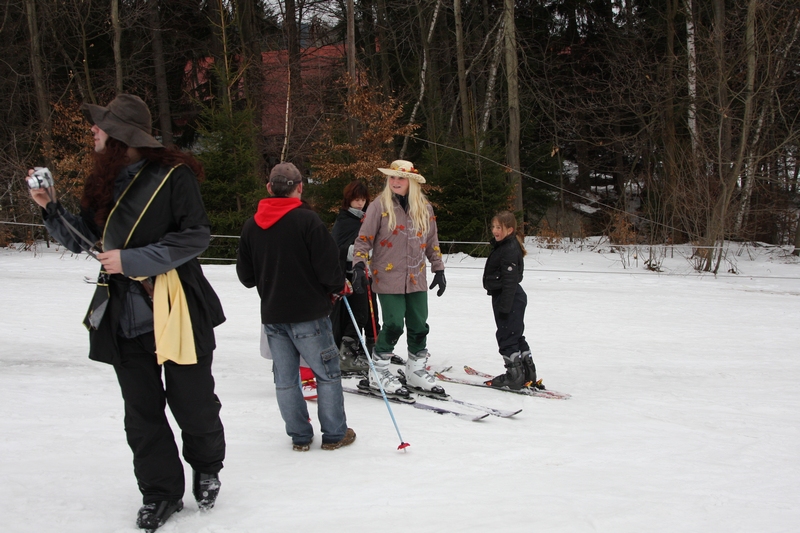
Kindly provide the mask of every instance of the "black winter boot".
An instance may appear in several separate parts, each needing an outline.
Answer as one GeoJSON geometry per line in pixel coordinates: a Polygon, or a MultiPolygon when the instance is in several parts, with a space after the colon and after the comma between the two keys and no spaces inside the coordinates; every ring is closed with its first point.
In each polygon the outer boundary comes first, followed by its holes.
{"type": "Polygon", "coordinates": [[[139,509],[137,517],[137,526],[142,529],[152,532],[164,524],[173,513],[183,510],[183,503],[180,499],[178,500],[163,501],[146,504],[139,509]]]}
{"type": "Polygon", "coordinates": [[[347,374],[356,373],[364,374],[369,371],[369,366],[359,341],[347,336],[343,336],[340,348],[340,371],[347,374]]]}
{"type": "Polygon", "coordinates": [[[216,499],[221,487],[221,483],[218,474],[211,474],[199,473],[193,470],[193,494],[198,504],[199,510],[208,510],[214,507],[216,499]]]}
{"type": "Polygon", "coordinates": [[[529,387],[534,387],[537,382],[537,374],[535,365],[532,359],[531,353],[530,351],[522,352],[521,356],[525,377],[526,382],[530,383],[529,387]]]}
{"type": "Polygon", "coordinates": [[[504,362],[506,369],[506,373],[498,376],[487,382],[489,386],[497,388],[507,388],[513,390],[520,390],[525,386],[526,380],[525,371],[523,367],[522,357],[519,352],[516,352],[509,356],[503,356],[504,362]]]}

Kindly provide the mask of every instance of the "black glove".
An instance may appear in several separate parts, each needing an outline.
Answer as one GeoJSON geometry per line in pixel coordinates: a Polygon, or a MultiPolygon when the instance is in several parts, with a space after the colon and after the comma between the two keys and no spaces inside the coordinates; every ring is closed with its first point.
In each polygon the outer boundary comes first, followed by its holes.
{"type": "Polygon", "coordinates": [[[367,279],[365,269],[365,263],[361,262],[357,262],[353,269],[352,284],[353,292],[356,294],[362,294],[366,291],[367,285],[367,279]]]}
{"type": "Polygon", "coordinates": [[[440,297],[445,292],[446,286],[446,282],[444,272],[443,270],[434,273],[434,278],[432,282],[428,288],[432,290],[434,287],[438,286],[437,296],[440,297]]]}

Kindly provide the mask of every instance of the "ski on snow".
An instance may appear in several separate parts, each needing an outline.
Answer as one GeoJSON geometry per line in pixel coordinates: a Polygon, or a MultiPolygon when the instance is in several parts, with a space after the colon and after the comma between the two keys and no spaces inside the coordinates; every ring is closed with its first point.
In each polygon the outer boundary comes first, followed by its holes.
{"type": "MultiPolygon", "coordinates": [[[[473,421],[479,421],[489,416],[489,413],[475,415],[452,410],[419,402],[412,398],[406,399],[402,399],[397,397],[387,396],[387,400],[393,403],[406,404],[418,409],[430,411],[439,414],[447,414],[455,416],[462,419],[473,421]]],[[[382,396],[371,391],[358,388],[352,388],[343,386],[343,391],[349,393],[381,400],[382,396]]]]}
{"type": "MultiPolygon", "coordinates": [[[[423,390],[409,386],[406,382],[404,372],[399,369],[400,380],[406,388],[420,396],[423,396],[441,401],[450,401],[464,406],[470,408],[484,412],[491,415],[503,418],[509,418],[519,413],[523,409],[515,410],[505,410],[486,406],[472,403],[457,399],[448,394],[440,394],[423,390]]],[[[444,371],[448,370],[453,367],[446,367],[444,371]]]]}
{"type": "MultiPolygon", "coordinates": [[[[536,386],[530,388],[531,390],[542,393],[549,397],[556,399],[567,399],[571,397],[571,395],[567,393],[552,391],[545,388],[541,379],[537,381],[536,386]]],[[[465,364],[464,370],[467,374],[482,377],[488,379],[492,379],[495,377],[490,374],[477,370],[465,364]]]]}
{"type": "MultiPolygon", "coordinates": [[[[442,381],[486,388],[530,396],[564,400],[570,398],[571,394],[548,390],[543,390],[535,388],[524,388],[519,390],[503,389],[492,387],[482,382],[477,382],[466,379],[458,378],[446,375],[442,372],[435,372],[436,378],[442,381]]],[[[485,373],[477,371],[466,365],[464,369],[466,373],[480,377],[490,379],[495,377],[485,373]]]]}

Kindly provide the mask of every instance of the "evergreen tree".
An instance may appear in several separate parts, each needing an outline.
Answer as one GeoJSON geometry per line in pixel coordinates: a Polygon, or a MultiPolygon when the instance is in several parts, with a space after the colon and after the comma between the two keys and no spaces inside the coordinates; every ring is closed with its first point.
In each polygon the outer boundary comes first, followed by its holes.
{"type": "MultiPolygon", "coordinates": [[[[435,208],[440,241],[452,240],[472,242],[488,240],[491,236],[489,227],[492,218],[498,211],[509,208],[511,199],[511,188],[506,179],[503,167],[495,164],[488,160],[502,160],[502,155],[484,149],[486,159],[478,158],[453,150],[431,150],[424,151],[419,167],[421,172],[426,178],[428,186],[426,193],[435,208]]],[[[476,253],[473,247],[468,247],[464,250],[476,253]]]]}
{"type": "MultiPolygon", "coordinates": [[[[206,177],[200,187],[211,224],[212,234],[238,236],[244,223],[255,212],[258,200],[265,196],[265,187],[257,175],[258,153],[256,146],[256,133],[251,110],[222,110],[211,107],[201,113],[198,130],[199,139],[196,146],[197,156],[204,165],[206,177]]],[[[208,254],[214,257],[236,257],[236,243],[229,240],[216,246],[212,238],[212,251],[208,254]]]]}

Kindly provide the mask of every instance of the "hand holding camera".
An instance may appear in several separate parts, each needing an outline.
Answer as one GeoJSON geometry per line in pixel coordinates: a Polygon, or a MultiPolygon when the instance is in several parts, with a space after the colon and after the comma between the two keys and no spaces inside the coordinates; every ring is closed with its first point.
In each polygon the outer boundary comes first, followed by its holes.
{"type": "Polygon", "coordinates": [[[29,170],[26,179],[27,184],[29,188],[32,199],[41,207],[46,208],[47,204],[56,200],[53,176],[47,167],[36,167],[29,170]]]}

